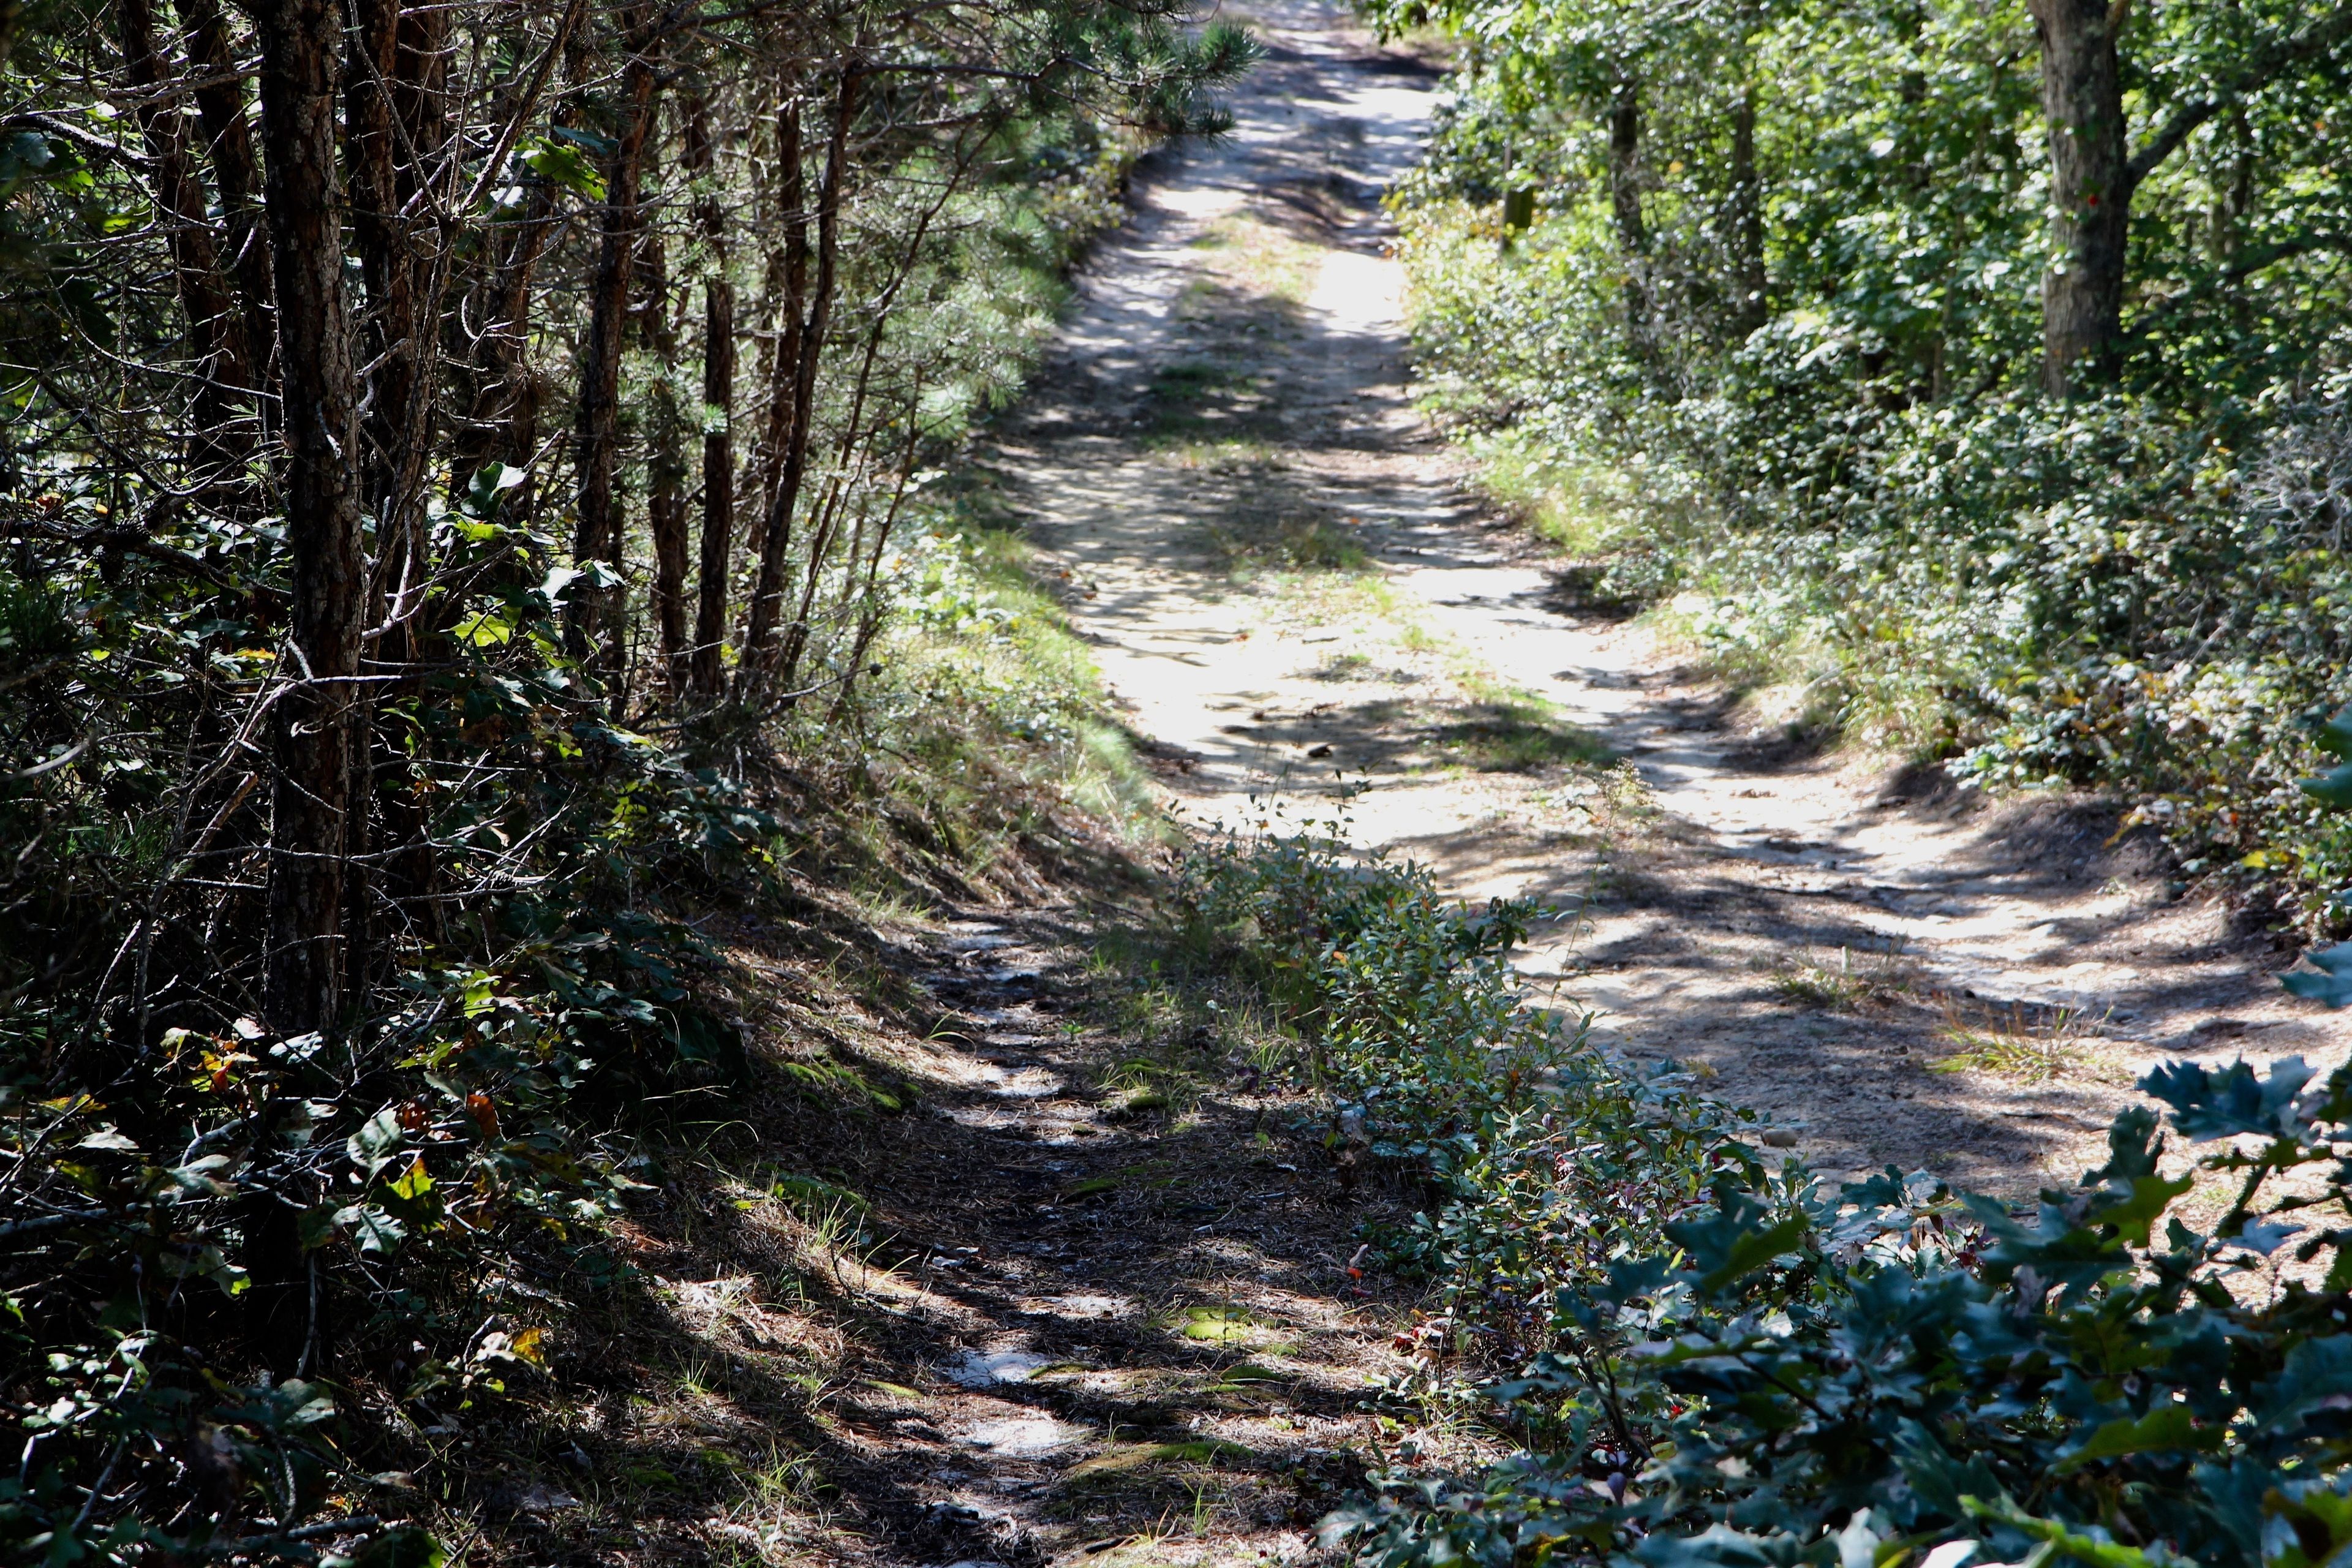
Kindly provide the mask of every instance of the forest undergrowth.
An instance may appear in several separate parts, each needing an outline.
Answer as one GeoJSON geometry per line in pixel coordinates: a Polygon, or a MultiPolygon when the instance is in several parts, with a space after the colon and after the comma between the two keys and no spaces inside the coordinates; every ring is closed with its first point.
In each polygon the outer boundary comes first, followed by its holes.
{"type": "Polygon", "coordinates": [[[1594,602],[1648,612],[1796,727],[1931,758],[1997,789],[2074,784],[2110,790],[2174,842],[2188,874],[2270,886],[2307,929],[2343,924],[2329,897],[2352,871],[2352,840],[2294,786],[2314,762],[2307,728],[2347,700],[2345,511],[2352,488],[2339,128],[2347,24],[2335,9],[2260,5],[2112,9],[2046,0],[1986,5],[1696,5],[1663,12],[1577,0],[1525,7],[1462,3],[1373,5],[1383,26],[1444,30],[1457,48],[1451,94],[1425,163],[1396,195],[1427,404],[1463,435],[1497,493],[1580,561],[1594,602]]]}
{"type": "Polygon", "coordinates": [[[121,4],[0,6],[0,1384],[23,1444],[0,1480],[0,1552],[47,1563],[522,1561],[599,1449],[628,1551],[765,1553],[824,1485],[793,1437],[822,1378],[801,1365],[720,1367],[700,1353],[673,1276],[732,1246],[820,1296],[866,1246],[856,1197],[821,1174],[913,1096],[889,1044],[935,1026],[935,1009],[877,931],[902,910],[1038,889],[1042,874],[1104,870],[1138,775],[1018,542],[940,467],[1032,367],[1084,246],[1119,213],[1127,167],[1157,139],[1210,128],[1251,46],[1178,7],[1052,5],[887,21],[870,7],[121,4]],[[766,1423],[768,1451],[664,1422],[730,1375],[766,1423]]]}
{"type": "MultiPolygon", "coordinates": [[[[2352,773],[2311,774],[2347,754],[2343,550],[2347,441],[2338,119],[2352,12],[2289,5],[1486,4],[1370,5],[1384,29],[1446,34],[1455,62],[1426,161],[1394,195],[1427,406],[1454,426],[1494,489],[1579,560],[1572,585],[1601,608],[1646,611],[1700,646],[1737,686],[1781,688],[1801,726],[1909,750],[1991,785],[2110,788],[2172,837],[2185,870],[2281,886],[2307,928],[2343,925],[2352,773]]],[[[1333,1147],[1423,1193],[1423,1218],[1384,1246],[1440,1286],[1414,1348],[1419,1398],[1480,1411],[1517,1452],[1483,1468],[1401,1457],[1324,1536],[1367,1564],[1596,1562],[1738,1568],[2319,1563],[2347,1550],[2351,1448],[2334,1407],[2352,1289],[2352,1068],[2171,1062],[2144,1076],[2100,1166],[2015,1208],[1899,1169],[1832,1187],[1670,1076],[1648,1079],[1517,1002],[1494,958],[1535,911],[1446,909],[1413,870],[1349,862],[1313,834],[1218,864],[1203,904],[1271,948],[1266,982],[1335,1071],[1333,1147]]],[[[2352,951],[2336,947],[2289,984],[2340,1005],[2352,951]]]]}
{"type": "Polygon", "coordinates": [[[2344,1302],[2352,1280],[2352,1068],[2168,1063],[2139,1085],[2168,1111],[2135,1107],[2116,1117],[2104,1165],[2020,1208],[1895,1169],[1831,1189],[1793,1160],[1774,1165],[1752,1117],[1706,1101],[1669,1067],[1640,1069],[1527,1003],[1503,959],[1536,911],[1505,901],[1477,911],[1440,900],[1420,869],[1364,860],[1317,830],[1211,849],[1192,861],[1192,946],[1252,977],[1295,1042],[1294,1068],[1329,1097],[1325,1144],[1341,1166],[1413,1194],[1421,1210],[1410,1226],[1370,1232],[1360,1259],[1433,1283],[1429,1308],[1398,1340],[1416,1368],[1383,1391],[1434,1425],[1467,1420],[1517,1451],[1476,1471],[1402,1445],[1373,1479],[1373,1495],[1326,1521],[1324,1542],[1380,1567],[1580,1561],[1738,1568],[1992,1563],[2148,1568],[2188,1563],[2277,1568],[2333,1561],[2352,1541],[2352,1481],[2338,1410],[2352,1351],[2344,1302]],[[2190,1228],[2177,1207],[2200,1187],[2230,1194],[2208,1232],[2190,1228]]]}

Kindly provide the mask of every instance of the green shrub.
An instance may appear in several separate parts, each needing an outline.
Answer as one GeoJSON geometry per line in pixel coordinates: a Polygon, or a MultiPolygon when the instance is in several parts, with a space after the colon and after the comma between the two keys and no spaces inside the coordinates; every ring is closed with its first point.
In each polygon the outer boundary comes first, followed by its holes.
{"type": "Polygon", "coordinates": [[[2352,1186],[2337,1158],[2352,1133],[2352,1068],[2321,1079],[2298,1059],[2271,1068],[2168,1066],[2143,1080],[2185,1139],[2222,1146],[2168,1176],[2155,1113],[2137,1107],[2115,1120],[2107,1163],[2024,1215],[1892,1172],[1837,1194],[1719,1181],[1712,1211],[1665,1226],[1666,1249],[1613,1266],[1603,1287],[1562,1290],[1572,1342],[1495,1391],[1534,1437],[1527,1453],[1473,1482],[1392,1475],[1378,1499],[1331,1521],[1364,1559],[1388,1565],[1600,1557],[1654,1565],[1888,1564],[1966,1539],[1989,1561],[2234,1568],[2327,1563],[2352,1542],[2351,1405],[2352,1186]],[[2227,1182],[2238,1196],[2210,1233],[2192,1230],[2173,1210],[2200,1181],[2227,1182]]]}
{"type": "Polygon", "coordinates": [[[1764,1183],[1763,1166],[1735,1134],[1752,1116],[1707,1102],[1671,1070],[1644,1074],[1590,1044],[1581,1028],[1527,1005],[1507,957],[1540,913],[1526,901],[1496,900],[1478,913],[1444,899],[1426,868],[1352,857],[1329,835],[1310,831],[1213,842],[1192,857],[1178,891],[1194,949],[1256,979],[1298,1041],[1302,1067],[1333,1103],[1324,1140],[1345,1170],[1360,1161],[1420,1196],[1423,1209],[1402,1231],[1377,1237],[1391,1267],[1440,1281],[1439,1337],[1480,1364],[1507,1365],[1554,1346],[1573,1323],[1560,1316],[1554,1290],[1566,1281],[1600,1281],[1612,1263],[1655,1245],[1666,1225],[1707,1199],[1718,1180],[1764,1183]]]}

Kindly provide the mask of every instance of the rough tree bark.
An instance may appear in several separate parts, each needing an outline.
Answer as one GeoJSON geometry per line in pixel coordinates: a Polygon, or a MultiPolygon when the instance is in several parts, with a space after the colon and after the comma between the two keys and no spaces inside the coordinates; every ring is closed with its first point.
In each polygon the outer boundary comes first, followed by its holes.
{"type": "Polygon", "coordinates": [[[1626,271],[1622,292],[1629,338],[1638,353],[1647,342],[1648,307],[1644,262],[1648,250],[1648,237],[1641,201],[1641,91],[1639,82],[1629,77],[1619,84],[1608,111],[1610,189],[1612,216],[1626,271]]]}
{"type": "MultiPolygon", "coordinates": [[[[620,97],[621,133],[607,163],[599,258],[588,291],[588,321],[581,353],[579,398],[573,433],[577,518],[573,554],[578,563],[617,559],[622,532],[616,491],[620,376],[633,267],[643,221],[639,184],[654,116],[657,73],[650,51],[648,7],[632,6],[621,14],[620,24],[626,57],[620,97]]],[[[575,592],[572,599],[572,633],[576,651],[584,656],[594,643],[604,606],[602,592],[575,592]]]]}
{"type": "Polygon", "coordinates": [[[1763,187],[1757,159],[1756,140],[1757,114],[1753,87],[1743,87],[1734,103],[1732,121],[1732,182],[1730,222],[1733,253],[1734,324],[1743,340],[1763,325],[1769,315],[1763,187]]]}
{"type": "MultiPolygon", "coordinates": [[[[355,419],[356,384],[345,300],[336,181],[336,99],[341,19],[334,0],[260,0],[254,10],[260,41],[263,131],[285,403],[287,542],[291,560],[291,625],[271,719],[273,776],[263,1005],[270,1027],[288,1037],[332,1027],[339,1022],[346,826],[352,757],[352,701],[362,632],[363,563],[355,419]]],[[[307,1274],[289,1203],[265,1189],[253,1197],[246,1219],[246,1263],[253,1281],[247,1327],[254,1347],[278,1370],[300,1365],[320,1330],[302,1286],[307,1274]]]]}
{"type": "Polygon", "coordinates": [[[671,379],[678,355],[677,335],[668,315],[669,283],[663,237],[656,230],[644,236],[641,341],[658,357],[664,373],[651,388],[646,461],[647,475],[646,516],[655,558],[653,599],[663,677],[673,693],[683,689],[687,652],[684,600],[688,552],[686,426],[671,379]]]}
{"type": "MultiPolygon", "coordinates": [[[[198,82],[194,94],[222,216],[225,246],[238,294],[252,387],[266,392],[274,379],[275,329],[270,246],[258,199],[261,185],[242,82],[218,0],[178,0],[175,8],[185,31],[190,68],[198,82]]],[[[265,430],[271,426],[270,402],[265,398],[259,412],[265,430]]]]}
{"type": "Polygon", "coordinates": [[[335,174],[338,14],[333,0],[263,0],[258,5],[267,196],[286,389],[287,528],[292,569],[290,682],[273,708],[276,762],[268,901],[268,950],[265,1000],[272,1026],[288,1035],[322,1028],[334,1022],[338,1004],[340,930],[350,707],[362,627],[362,541],[353,421],[355,382],[346,307],[335,174]]]}
{"type": "Polygon", "coordinates": [[[2127,154],[2117,36],[2126,10],[2123,0],[2111,9],[2107,0],[2030,0],[2041,49],[2042,97],[2051,145],[2053,264],[2042,281],[2043,387],[2053,395],[2065,395],[2111,354],[2120,333],[2133,176],[2127,154]]]}
{"type": "Polygon", "coordinates": [[[776,331],[763,335],[762,385],[768,389],[766,413],[751,467],[751,506],[743,542],[752,560],[764,560],[766,521],[781,474],[793,404],[791,390],[796,377],[804,316],[810,232],[803,172],[803,143],[800,104],[788,89],[776,116],[776,212],[772,227],[782,237],[768,256],[761,319],[776,322],[776,331]]]}

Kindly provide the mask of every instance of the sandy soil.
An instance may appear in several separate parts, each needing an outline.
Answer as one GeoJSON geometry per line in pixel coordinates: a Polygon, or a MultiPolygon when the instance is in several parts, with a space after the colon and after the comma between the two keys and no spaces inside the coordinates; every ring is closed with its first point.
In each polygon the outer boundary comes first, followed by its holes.
{"type": "Polygon", "coordinates": [[[2117,831],[2116,810],[2091,799],[1986,800],[1941,776],[1847,755],[1812,755],[1706,680],[1654,632],[1579,605],[1570,572],[1477,500],[1463,463],[1412,405],[1402,286],[1378,198],[1418,152],[1438,81],[1428,62],[1351,31],[1336,10],[1300,1],[1256,17],[1272,47],[1228,141],[1169,155],[1144,172],[1135,220],[1097,258],[1058,358],[992,460],[998,489],[1068,583],[1068,604],[1178,806],[1200,822],[1257,823],[1275,796],[1297,821],[1346,797],[1353,838],[1430,863],[1464,896],[1533,895],[1563,912],[1521,963],[1617,1048],[1701,1063],[1722,1095],[1772,1112],[1806,1160],[1834,1173],[1892,1163],[2012,1194],[2081,1171],[2139,1070],[2165,1054],[2344,1057],[2347,1026],[2280,993],[2273,974],[2294,958],[2214,899],[2182,892],[2159,846],[2117,831]]]}

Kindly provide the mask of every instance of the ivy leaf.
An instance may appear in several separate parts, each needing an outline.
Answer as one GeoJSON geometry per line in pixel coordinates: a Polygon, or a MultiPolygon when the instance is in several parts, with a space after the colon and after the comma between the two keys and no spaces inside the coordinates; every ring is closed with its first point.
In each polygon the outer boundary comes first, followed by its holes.
{"type": "MultiPolygon", "coordinates": [[[[2282,976],[2281,983],[2289,993],[2335,1009],[2352,1005],[2352,942],[2308,952],[2305,958],[2318,972],[2295,972],[2282,976]]],[[[2352,788],[2352,765],[2338,771],[2347,776],[2347,788],[2352,788]]]]}
{"type": "Polygon", "coordinates": [[[2242,1059],[2218,1073],[2190,1062],[2168,1063],[2140,1079],[2137,1088],[2172,1106],[2174,1125],[2184,1134],[2200,1142],[2244,1133],[2271,1139],[2293,1134],[2294,1101],[2314,1071],[2298,1056],[2275,1062],[2267,1079],[2257,1079],[2252,1067],[2242,1059]]]}
{"type": "Polygon", "coordinates": [[[2066,1474],[2099,1460],[2150,1452],[2171,1452],[2216,1447],[2224,1435],[2218,1429],[2200,1431],[2186,1405],[2166,1405],[2137,1419],[2127,1417],[2105,1422],[2092,1431],[2078,1448],[2062,1455],[2054,1473],[2066,1474]]]}

